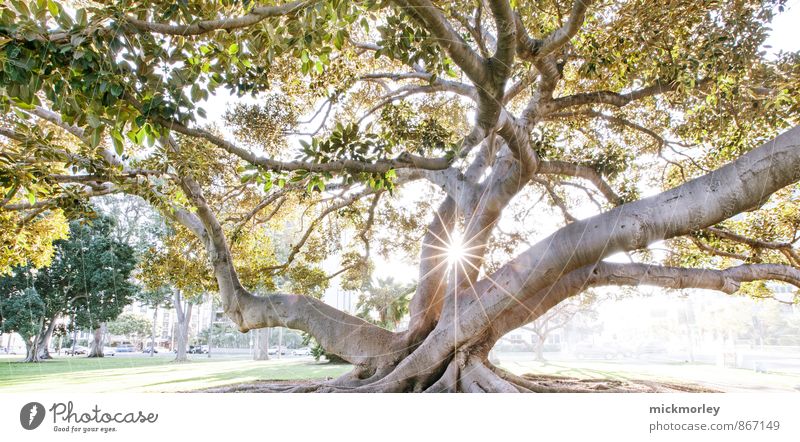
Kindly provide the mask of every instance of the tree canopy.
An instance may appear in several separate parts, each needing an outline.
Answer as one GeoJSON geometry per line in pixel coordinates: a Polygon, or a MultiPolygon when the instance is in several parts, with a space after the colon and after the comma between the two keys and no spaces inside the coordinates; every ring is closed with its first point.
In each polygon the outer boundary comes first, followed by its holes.
{"type": "Polygon", "coordinates": [[[800,286],[797,193],[800,165],[800,54],[764,50],[771,19],[784,8],[784,0],[479,1],[379,0],[122,2],[11,0],[0,7],[0,98],[2,150],[0,157],[0,214],[16,227],[0,234],[19,256],[42,253],[64,220],[89,211],[86,198],[118,192],[142,196],[171,223],[173,247],[154,247],[153,262],[184,284],[218,290],[225,312],[241,330],[284,325],[311,333],[324,348],[356,365],[353,373],[313,389],[523,391],[541,388],[491,366],[486,353],[502,334],[536,319],[557,304],[593,286],[650,284],[670,288],[704,288],[770,297],[762,281],[776,280],[800,286]],[[345,285],[360,286],[376,253],[419,263],[418,285],[410,303],[409,330],[388,331],[308,296],[338,275],[345,285]],[[324,272],[322,262],[338,256],[337,271],[324,272]],[[35,244],[25,240],[36,228],[48,231],[35,244]],[[629,263],[607,259],[618,252],[628,253],[629,263]]]}

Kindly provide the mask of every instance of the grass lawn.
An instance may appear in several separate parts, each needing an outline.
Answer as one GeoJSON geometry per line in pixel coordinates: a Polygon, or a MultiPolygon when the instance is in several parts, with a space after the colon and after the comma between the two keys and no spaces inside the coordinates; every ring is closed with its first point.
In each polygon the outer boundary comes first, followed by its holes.
{"type": "MultiPolygon", "coordinates": [[[[35,364],[20,363],[20,356],[0,356],[0,393],[25,392],[171,392],[188,391],[259,380],[321,379],[338,376],[349,370],[351,366],[316,362],[309,358],[254,361],[245,356],[216,356],[210,359],[203,355],[190,355],[189,363],[172,363],[173,356],[165,354],[153,357],[131,356],[119,356],[94,359],[83,357],[58,357],[53,360],[35,364]]],[[[692,383],[730,392],[784,392],[800,390],[800,373],[758,373],[748,370],[722,368],[711,365],[668,363],[647,364],[621,361],[550,361],[545,363],[501,358],[500,366],[517,374],[531,373],[556,375],[585,379],[649,380],[665,382],[692,383]]]]}
{"type": "Polygon", "coordinates": [[[197,355],[187,363],[172,363],[173,355],[158,355],[154,357],[108,357],[100,359],[91,359],[84,357],[58,357],[53,360],[35,364],[18,363],[19,357],[0,356],[0,393],[47,391],[46,392],[169,392],[187,391],[261,379],[320,379],[339,376],[350,369],[349,365],[320,363],[307,359],[287,359],[264,361],[254,361],[246,357],[217,357],[209,359],[202,355],[197,355]]]}

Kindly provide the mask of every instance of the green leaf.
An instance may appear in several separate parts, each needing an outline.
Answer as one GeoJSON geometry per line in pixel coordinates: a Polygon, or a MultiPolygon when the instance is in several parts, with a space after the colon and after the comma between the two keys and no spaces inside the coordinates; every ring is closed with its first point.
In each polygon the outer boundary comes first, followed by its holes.
{"type": "Polygon", "coordinates": [[[123,89],[122,85],[118,84],[113,84],[110,89],[111,94],[116,97],[120,97],[122,95],[123,89]]]}
{"type": "Polygon", "coordinates": [[[228,51],[227,49],[229,55],[234,55],[238,53],[239,49],[239,47],[237,43],[233,43],[228,47],[228,51]]]}
{"type": "Polygon", "coordinates": [[[102,125],[95,128],[94,128],[90,136],[90,146],[94,148],[98,146],[99,145],[103,129],[102,125]]]}
{"type": "Polygon", "coordinates": [[[58,4],[51,0],[48,0],[47,5],[49,11],[51,15],[54,19],[57,19],[59,15],[59,8],[58,4]]]}
{"type": "Polygon", "coordinates": [[[122,156],[124,149],[123,138],[120,132],[116,128],[111,130],[112,141],[115,151],[119,156],[122,156]]]}
{"type": "Polygon", "coordinates": [[[76,20],[79,26],[85,27],[88,23],[85,9],[81,8],[76,11],[76,20]]]}
{"type": "Polygon", "coordinates": [[[191,88],[191,92],[190,93],[192,101],[199,101],[201,95],[199,86],[197,84],[193,84],[191,88]]]}

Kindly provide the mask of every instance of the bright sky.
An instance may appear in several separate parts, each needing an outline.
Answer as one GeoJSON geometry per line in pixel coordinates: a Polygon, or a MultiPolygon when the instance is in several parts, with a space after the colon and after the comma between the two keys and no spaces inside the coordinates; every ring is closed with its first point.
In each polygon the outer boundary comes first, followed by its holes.
{"type": "Polygon", "coordinates": [[[774,53],[780,50],[787,51],[796,51],[800,50],[800,0],[789,0],[787,3],[787,9],[773,20],[772,26],[773,30],[770,36],[767,40],[765,46],[771,46],[771,48],[765,48],[770,52],[774,53]]]}

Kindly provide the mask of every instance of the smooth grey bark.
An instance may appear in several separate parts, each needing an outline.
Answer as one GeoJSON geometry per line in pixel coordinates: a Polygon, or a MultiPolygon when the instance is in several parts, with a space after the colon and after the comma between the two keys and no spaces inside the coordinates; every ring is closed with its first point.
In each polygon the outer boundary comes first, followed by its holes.
{"type": "Polygon", "coordinates": [[[40,356],[38,341],[35,336],[27,338],[23,337],[26,348],[26,357],[23,362],[41,362],[42,360],[40,356]]]}
{"type": "Polygon", "coordinates": [[[42,360],[53,359],[49,352],[49,348],[52,337],[55,327],[55,316],[47,321],[47,327],[43,329],[37,337],[36,336],[37,342],[38,359],[42,360]]]}
{"type": "Polygon", "coordinates": [[[101,358],[104,357],[103,349],[104,345],[104,341],[107,329],[107,325],[106,322],[102,322],[100,325],[93,330],[93,338],[91,343],[89,352],[88,357],[93,358],[97,357],[101,358]]]}
{"type": "Polygon", "coordinates": [[[176,338],[175,342],[176,350],[175,362],[184,362],[188,360],[187,355],[187,351],[189,327],[191,321],[192,305],[190,302],[183,303],[180,289],[175,288],[173,291],[173,302],[176,310],[177,322],[175,330],[176,338]]]}
{"type": "Polygon", "coordinates": [[[546,341],[547,335],[543,334],[541,335],[537,334],[536,358],[537,361],[544,361],[545,359],[543,355],[543,349],[546,341]]]}
{"type": "Polygon", "coordinates": [[[254,331],[255,337],[255,343],[253,355],[255,360],[270,360],[268,352],[271,332],[272,328],[263,328],[254,331]]]}

